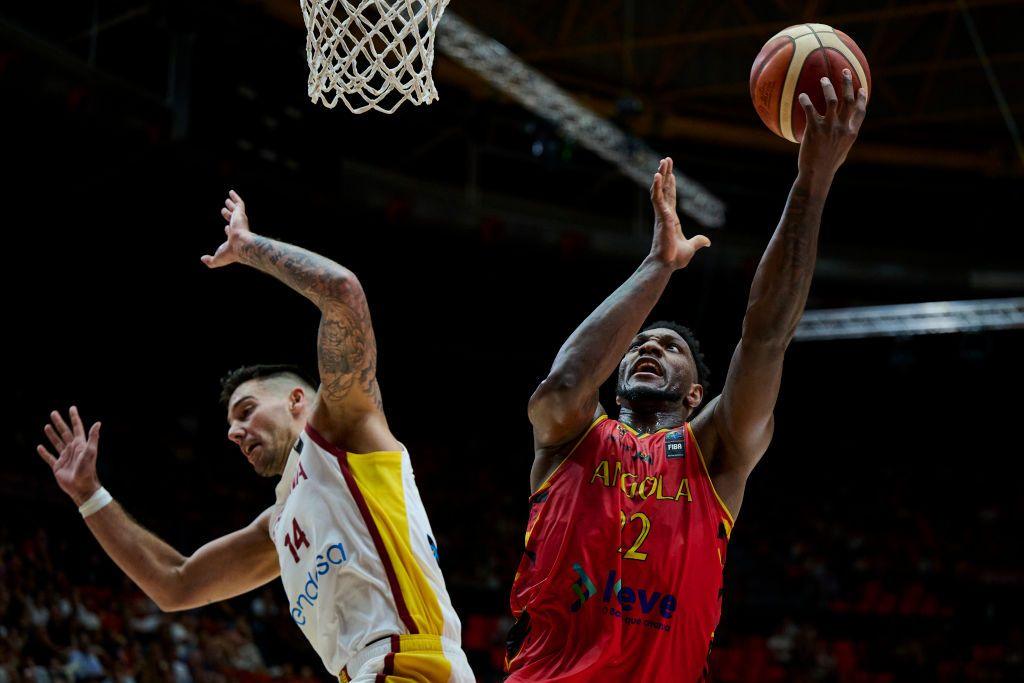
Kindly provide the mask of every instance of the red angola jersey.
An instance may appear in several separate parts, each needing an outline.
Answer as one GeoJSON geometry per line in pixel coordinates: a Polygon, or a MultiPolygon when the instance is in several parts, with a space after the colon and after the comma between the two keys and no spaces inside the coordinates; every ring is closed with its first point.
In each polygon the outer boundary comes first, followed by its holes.
{"type": "Polygon", "coordinates": [[[715,491],[690,425],[641,435],[626,425],[603,416],[598,418],[562,463],[532,496],[525,548],[512,589],[511,606],[516,622],[509,634],[507,667],[511,682],[643,681],[696,683],[708,679],[707,660],[720,613],[726,548],[734,519],[715,491]]]}

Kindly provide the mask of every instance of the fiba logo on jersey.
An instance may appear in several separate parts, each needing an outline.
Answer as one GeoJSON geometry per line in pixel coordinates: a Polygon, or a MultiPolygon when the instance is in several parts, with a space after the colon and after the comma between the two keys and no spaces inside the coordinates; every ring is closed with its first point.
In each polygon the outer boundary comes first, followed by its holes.
{"type": "Polygon", "coordinates": [[[665,438],[665,451],[667,459],[681,458],[685,456],[685,432],[674,431],[667,434],[665,438]]]}

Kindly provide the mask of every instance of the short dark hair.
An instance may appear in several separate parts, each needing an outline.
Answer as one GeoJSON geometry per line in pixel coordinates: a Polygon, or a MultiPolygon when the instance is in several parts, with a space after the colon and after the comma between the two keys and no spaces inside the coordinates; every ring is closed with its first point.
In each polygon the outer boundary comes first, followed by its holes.
{"type": "Polygon", "coordinates": [[[229,372],[221,381],[220,403],[226,407],[235,390],[242,384],[254,379],[264,379],[283,376],[292,378],[310,387],[315,386],[298,366],[286,364],[259,364],[255,365],[243,366],[229,372]]]}
{"type": "Polygon", "coordinates": [[[691,329],[677,322],[664,320],[659,320],[646,324],[640,332],[658,328],[669,329],[680,335],[688,346],[694,358],[698,374],[698,383],[704,387],[706,393],[710,387],[710,377],[711,371],[700,348],[700,343],[691,329]]]}

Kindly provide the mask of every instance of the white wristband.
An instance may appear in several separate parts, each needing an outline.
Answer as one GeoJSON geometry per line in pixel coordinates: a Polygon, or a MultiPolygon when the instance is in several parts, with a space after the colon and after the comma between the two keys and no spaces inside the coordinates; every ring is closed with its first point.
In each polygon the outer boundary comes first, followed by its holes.
{"type": "Polygon", "coordinates": [[[114,500],[105,488],[101,487],[84,503],[78,509],[83,518],[85,518],[97,512],[114,500]]]}

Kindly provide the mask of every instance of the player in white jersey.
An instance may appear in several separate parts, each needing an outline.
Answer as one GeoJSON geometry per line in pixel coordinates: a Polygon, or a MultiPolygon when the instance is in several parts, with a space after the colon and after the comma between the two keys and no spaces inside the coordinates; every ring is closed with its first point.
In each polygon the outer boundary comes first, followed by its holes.
{"type": "Polygon", "coordinates": [[[99,483],[95,467],[100,429],[98,421],[87,431],[75,407],[69,409],[70,426],[56,410],[44,431],[58,456],[41,445],[36,449],[51,467],[59,486],[75,500],[91,532],[121,569],[165,611],[182,610],[237,596],[281,576],[291,615],[334,676],[359,683],[469,683],[475,680],[460,646],[460,624],[449,599],[437,561],[435,541],[414,480],[409,455],[388,429],[376,376],[376,346],[364,292],[355,275],[337,263],[306,250],[251,233],[242,199],[232,190],[223,210],[227,240],[202,261],[212,269],[240,261],[273,276],[316,303],[322,314],[318,338],[319,390],[286,366],[253,366],[237,370],[224,380],[230,440],[237,444],[258,474],[279,477],[275,503],[248,526],[204,545],[186,557],[130,518],[99,483]]]}

